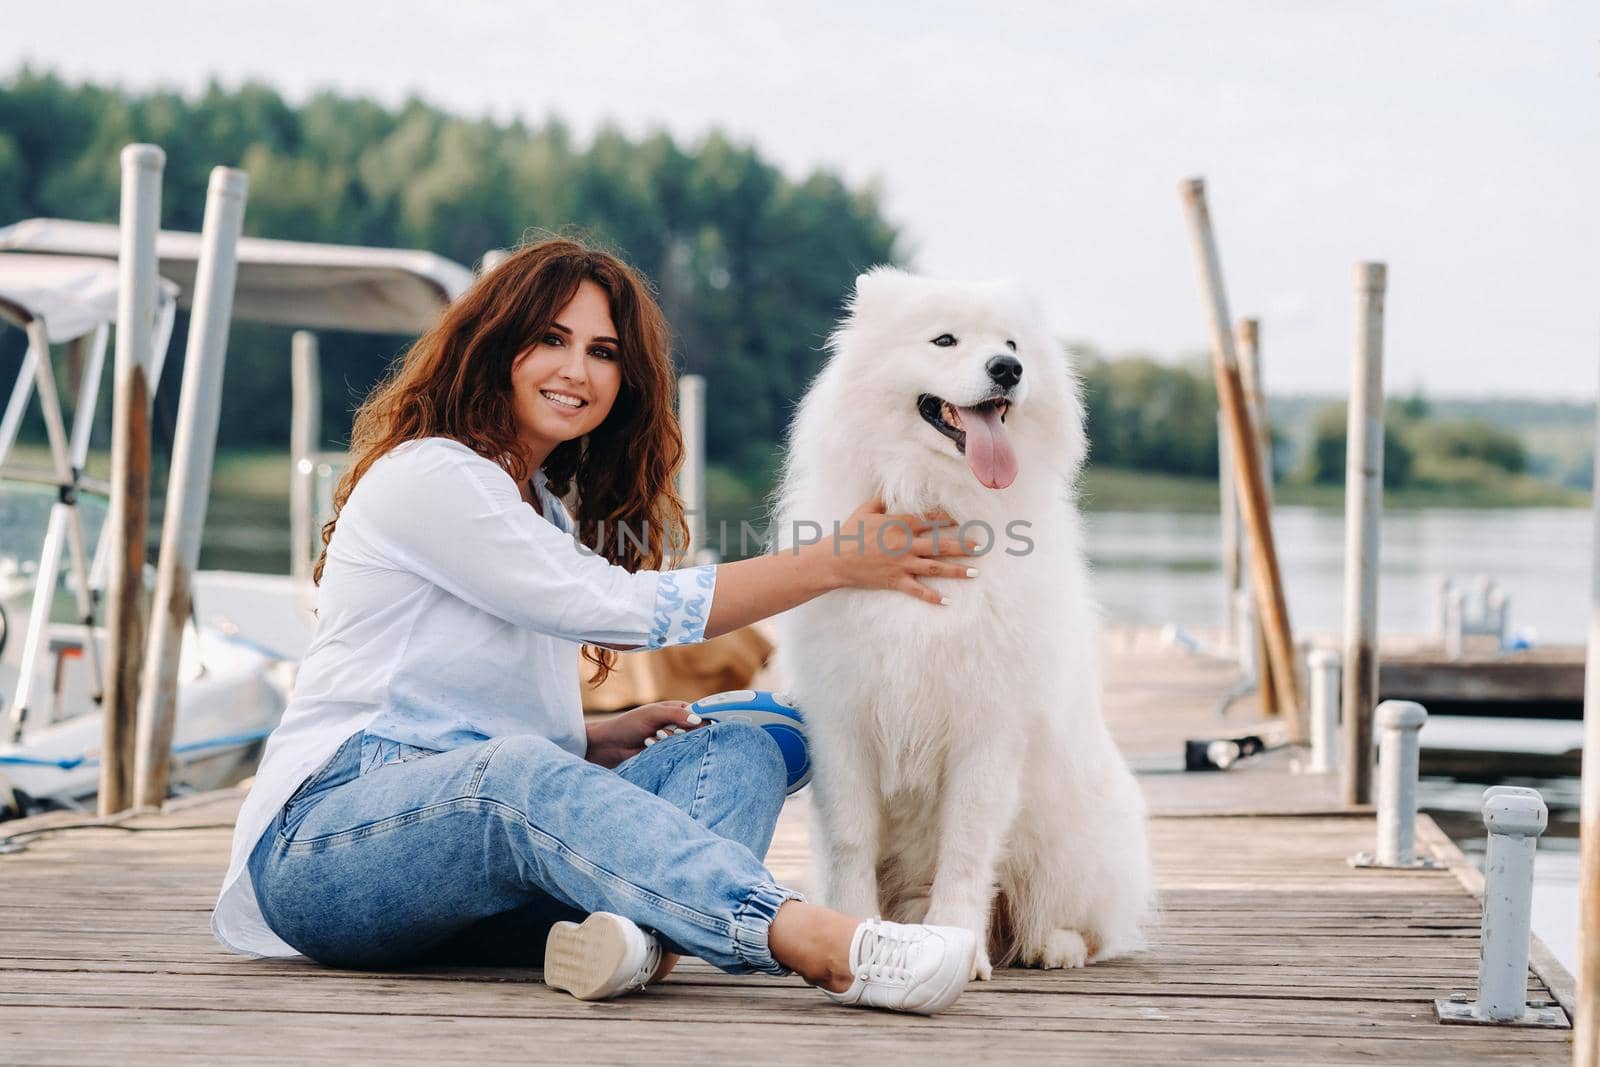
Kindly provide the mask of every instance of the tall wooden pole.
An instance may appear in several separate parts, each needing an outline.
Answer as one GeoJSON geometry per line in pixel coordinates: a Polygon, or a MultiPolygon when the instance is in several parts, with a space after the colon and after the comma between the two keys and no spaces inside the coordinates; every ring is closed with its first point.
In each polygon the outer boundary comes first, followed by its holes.
{"type": "Polygon", "coordinates": [[[159,806],[166,798],[176,713],[178,670],[183,628],[192,610],[192,575],[197,564],[212,473],[224,366],[237,269],[237,245],[242,229],[247,183],[244,171],[219,166],[212,171],[206,205],[173,452],[152,616],[150,643],[139,708],[135,800],[142,806],[159,806]]]}
{"type": "Polygon", "coordinates": [[[1600,415],[1597,415],[1596,475],[1594,505],[1594,531],[1591,555],[1589,642],[1585,684],[1583,753],[1581,770],[1579,899],[1580,903],[1574,1055],[1575,1067],[1600,1067],[1600,415]]]}
{"type": "MultiPolygon", "coordinates": [[[[1239,516],[1236,487],[1225,419],[1219,409],[1217,420],[1218,434],[1220,528],[1223,576],[1226,596],[1225,615],[1227,627],[1226,632],[1229,644],[1240,639],[1240,628],[1238,595],[1242,586],[1239,516]]],[[[1258,663],[1258,671],[1266,675],[1265,665],[1258,663]]],[[[1241,662],[1244,662],[1244,649],[1237,649],[1241,662]]]]}
{"type": "Polygon", "coordinates": [[[1373,718],[1378,697],[1377,626],[1379,557],[1379,521],[1381,514],[1383,456],[1383,406],[1382,361],[1386,268],[1383,263],[1358,263],[1354,269],[1355,313],[1351,386],[1347,413],[1346,524],[1342,730],[1344,758],[1341,763],[1343,800],[1350,805],[1371,803],[1373,775],[1373,718]]]}
{"type": "Polygon", "coordinates": [[[1205,304],[1220,408],[1225,418],[1234,465],[1239,502],[1249,540],[1252,584],[1258,612],[1267,633],[1267,648],[1290,741],[1304,743],[1307,737],[1301,705],[1293,642],[1272,530],[1264,477],[1248,412],[1216,243],[1208,210],[1203,179],[1194,178],[1181,183],[1180,190],[1185,206],[1205,304]]]}
{"type": "Polygon", "coordinates": [[[145,641],[144,566],[148,520],[151,444],[149,420],[158,277],[156,241],[160,223],[160,196],[165,154],[155,145],[128,145],[121,155],[120,278],[114,368],[111,493],[105,532],[110,544],[107,608],[108,662],[98,809],[103,816],[130,808],[133,794],[134,750],[139,685],[145,641]]]}
{"type": "MultiPolygon", "coordinates": [[[[1273,492],[1273,474],[1270,427],[1264,386],[1261,375],[1260,325],[1256,318],[1241,318],[1237,326],[1237,345],[1240,358],[1241,381],[1259,455],[1266,501],[1270,514],[1273,492]]],[[[1258,612],[1254,636],[1257,648],[1256,661],[1260,664],[1258,690],[1261,707],[1268,712],[1279,710],[1278,689],[1267,649],[1266,629],[1258,612]]]]}

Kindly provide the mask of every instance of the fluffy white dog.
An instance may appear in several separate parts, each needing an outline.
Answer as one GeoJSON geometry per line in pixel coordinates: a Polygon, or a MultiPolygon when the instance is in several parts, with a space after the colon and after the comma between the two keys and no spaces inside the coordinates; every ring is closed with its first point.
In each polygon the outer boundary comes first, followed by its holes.
{"type": "Polygon", "coordinates": [[[825,903],[850,913],[970,928],[981,945],[974,976],[987,979],[993,963],[1072,968],[1137,948],[1154,900],[1142,795],[1101,719],[1097,609],[1091,593],[1073,487],[1086,447],[1077,380],[1035,306],[1014,285],[939,282],[880,267],[860,277],[848,315],[830,341],[831,356],[805,397],[791,431],[774,531],[780,546],[833,531],[862,501],[880,494],[891,513],[945,510],[990,550],[975,561],[976,579],[933,579],[948,607],[876,592],[837,591],[780,617],[779,669],[787,692],[805,712],[814,755],[814,852],[825,903]]]}

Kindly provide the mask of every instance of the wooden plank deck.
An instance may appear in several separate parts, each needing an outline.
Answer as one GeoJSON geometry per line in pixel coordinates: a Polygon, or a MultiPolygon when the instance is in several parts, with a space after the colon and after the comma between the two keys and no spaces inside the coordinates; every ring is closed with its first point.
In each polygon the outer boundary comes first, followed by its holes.
{"type": "MultiPolygon", "coordinates": [[[[1418,833],[1445,869],[1404,873],[1351,869],[1345,857],[1372,844],[1371,816],[1334,810],[1332,782],[1289,773],[1285,752],[1206,776],[1165,772],[1185,737],[1216,729],[1215,702],[1233,678],[1226,664],[1184,657],[1135,640],[1108,649],[1108,707],[1119,738],[1145,775],[1165,911],[1148,952],[1074,972],[1005,971],[968,991],[946,1015],[925,1019],[836,1008],[794,979],[731,978],[693,961],[640,997],[591,1006],[547,990],[531,969],[435,969],[379,974],[327,970],[304,961],[251,961],[225,954],[209,935],[208,914],[225,861],[238,792],[211,793],[111,828],[74,828],[26,839],[24,851],[0,855],[0,1060],[8,1064],[257,1061],[648,1063],[967,1062],[1003,1056],[1025,1061],[1287,1063],[1567,1063],[1571,1052],[1568,1032],[1440,1026],[1432,1017],[1431,999],[1473,985],[1477,957],[1478,877],[1460,853],[1426,819],[1418,833]]],[[[807,839],[803,796],[788,806],[769,860],[781,878],[806,882],[807,839]]],[[[1570,979],[1539,946],[1529,996],[1570,998],[1570,979]]],[[[0,841],[21,826],[0,823],[0,841]]]]}

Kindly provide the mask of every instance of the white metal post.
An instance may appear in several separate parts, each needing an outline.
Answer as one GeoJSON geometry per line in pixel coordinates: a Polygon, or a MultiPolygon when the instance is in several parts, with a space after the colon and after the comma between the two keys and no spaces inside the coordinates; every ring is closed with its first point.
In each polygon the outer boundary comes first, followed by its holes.
{"type": "Polygon", "coordinates": [[[1527,1002],[1534,867],[1538,838],[1547,827],[1547,808],[1538,790],[1516,787],[1492,787],[1484,793],[1483,816],[1488,835],[1477,991],[1475,1002],[1462,993],[1434,1002],[1440,1021],[1510,1025],[1560,1027],[1568,1023],[1560,1008],[1527,1002]]]}
{"type": "Polygon", "coordinates": [[[1312,749],[1309,770],[1314,773],[1328,773],[1338,767],[1340,660],[1336,652],[1326,649],[1315,649],[1308,655],[1310,679],[1310,729],[1312,749]]]}
{"type": "Polygon", "coordinates": [[[114,373],[111,499],[103,537],[108,543],[109,575],[106,615],[109,656],[98,807],[103,816],[131,807],[134,735],[145,634],[144,597],[145,539],[147,535],[150,460],[149,411],[153,383],[149,376],[159,283],[156,241],[160,223],[161,180],[166,156],[156,145],[134,144],[122,150],[120,275],[114,373]]]}
{"type": "Polygon", "coordinates": [[[1375,717],[1380,734],[1380,747],[1377,843],[1377,861],[1386,866],[1405,866],[1412,864],[1414,851],[1414,824],[1416,815],[1419,766],[1420,731],[1427,718],[1426,710],[1416,702],[1386,701],[1378,706],[1375,717]]]}
{"type": "Polygon", "coordinates": [[[178,667],[183,628],[192,607],[191,577],[197,564],[212,472],[224,366],[237,269],[237,245],[242,229],[248,177],[240,170],[218,166],[211,171],[176,430],[152,615],[154,619],[139,711],[135,799],[141,805],[158,806],[165,800],[176,711],[178,667]]]}
{"type": "Polygon", "coordinates": [[[315,540],[314,505],[316,455],[320,446],[320,422],[321,400],[318,342],[314,332],[295,331],[292,341],[292,383],[291,450],[293,462],[291,490],[291,574],[298,585],[311,582],[315,540]]]}
{"type": "Polygon", "coordinates": [[[1382,352],[1386,271],[1384,263],[1360,263],[1355,268],[1355,341],[1347,419],[1345,594],[1344,602],[1343,757],[1341,762],[1343,799],[1349,804],[1370,803],[1372,771],[1372,717],[1377,695],[1377,626],[1379,550],[1383,457],[1382,352]]]}
{"type": "Polygon", "coordinates": [[[705,547],[705,486],[704,454],[705,380],[703,376],[687,374],[679,377],[679,422],[684,444],[684,459],[680,474],[680,494],[684,502],[689,529],[689,543],[686,559],[696,562],[700,553],[705,547]]]}
{"type": "Polygon", "coordinates": [[[1485,862],[1485,888],[1479,975],[1479,1013],[1502,1022],[1522,1017],[1526,1004],[1534,861],[1538,838],[1547,827],[1547,807],[1536,791],[1492,792],[1484,800],[1483,815],[1489,837],[1485,862]]]}

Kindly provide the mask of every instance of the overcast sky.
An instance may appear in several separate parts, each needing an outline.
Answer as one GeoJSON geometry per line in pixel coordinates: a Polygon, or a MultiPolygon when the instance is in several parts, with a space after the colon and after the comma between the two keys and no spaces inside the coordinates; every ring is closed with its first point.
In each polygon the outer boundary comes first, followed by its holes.
{"type": "Polygon", "coordinates": [[[1116,351],[1143,349],[1168,357],[1203,347],[1201,308],[1176,188],[1184,176],[1206,176],[1234,313],[1262,317],[1267,384],[1276,392],[1346,388],[1353,262],[1381,258],[1391,266],[1386,378],[1392,390],[1593,397],[1600,369],[1600,6],[1579,0],[1439,2],[1389,0],[955,3],[932,1],[567,3],[275,0],[271,3],[55,2],[7,5],[0,67],[28,61],[79,79],[197,88],[208,80],[266,79],[294,99],[327,86],[397,102],[411,91],[464,114],[561,116],[583,134],[608,119],[635,133],[662,126],[691,141],[714,125],[753,143],[792,174],[822,165],[879,184],[916,269],[950,277],[1020,276],[1041,294],[1061,333],[1116,351]]]}

